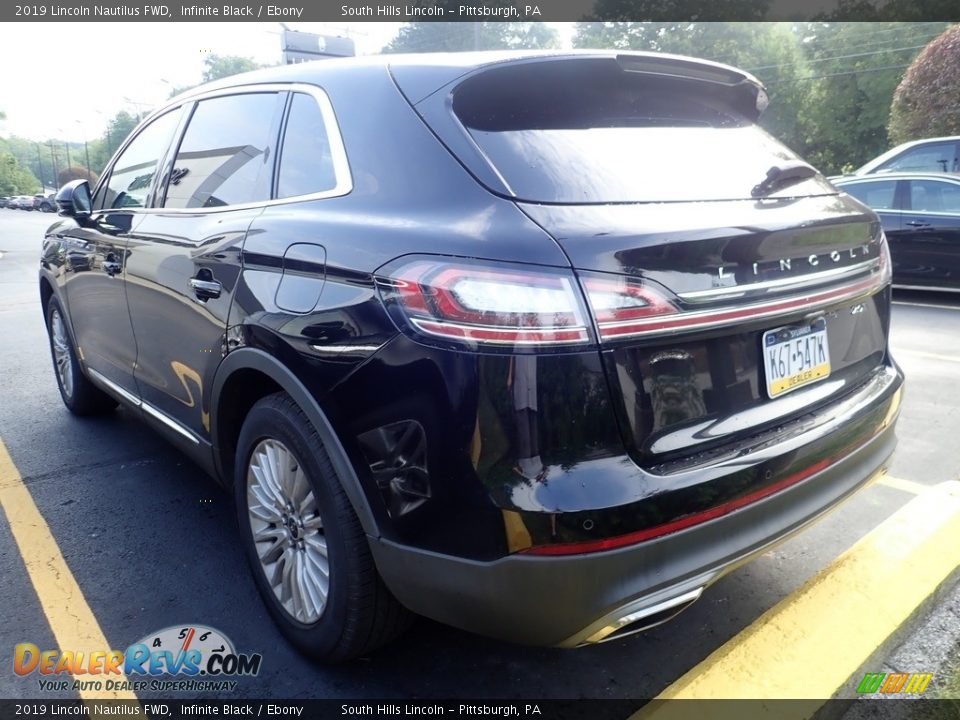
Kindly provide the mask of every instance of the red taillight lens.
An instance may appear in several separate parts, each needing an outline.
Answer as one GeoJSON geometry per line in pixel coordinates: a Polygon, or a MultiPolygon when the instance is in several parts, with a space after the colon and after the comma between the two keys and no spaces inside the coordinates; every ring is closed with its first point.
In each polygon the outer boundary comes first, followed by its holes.
{"type": "Polygon", "coordinates": [[[634,279],[623,276],[598,277],[592,276],[583,278],[582,282],[594,318],[596,322],[601,341],[641,332],[658,319],[678,313],[678,309],[672,302],[649,286],[641,284],[634,279]]]}
{"type": "Polygon", "coordinates": [[[573,275],[559,271],[520,269],[501,264],[442,259],[416,259],[382,269],[376,281],[386,305],[414,330],[425,335],[468,343],[502,346],[547,346],[588,344],[591,339],[586,313],[579,300],[573,275]]]}

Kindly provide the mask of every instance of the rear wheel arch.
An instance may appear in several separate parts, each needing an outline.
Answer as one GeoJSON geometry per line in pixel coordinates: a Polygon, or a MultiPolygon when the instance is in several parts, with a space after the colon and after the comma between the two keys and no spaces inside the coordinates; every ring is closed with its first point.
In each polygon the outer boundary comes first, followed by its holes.
{"type": "Polygon", "coordinates": [[[220,480],[225,484],[230,484],[234,476],[234,460],[237,440],[246,415],[256,402],[270,394],[285,391],[305,414],[319,436],[365,533],[373,537],[380,537],[380,532],[372,509],[351,461],[332,425],[319,404],[293,372],[274,357],[261,350],[253,348],[241,348],[228,354],[217,370],[212,389],[211,437],[214,444],[214,459],[220,480]]]}

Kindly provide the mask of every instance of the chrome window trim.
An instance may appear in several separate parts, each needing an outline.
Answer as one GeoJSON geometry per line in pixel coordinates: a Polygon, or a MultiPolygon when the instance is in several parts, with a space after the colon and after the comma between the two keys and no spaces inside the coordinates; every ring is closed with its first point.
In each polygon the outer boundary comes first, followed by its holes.
{"type": "MultiPolygon", "coordinates": [[[[177,102],[161,107],[149,115],[115,154],[114,159],[126,149],[127,145],[135,139],[146,126],[160,116],[185,105],[219,97],[260,93],[279,93],[283,92],[308,94],[318,103],[327,131],[336,182],[333,189],[308,194],[215,207],[197,208],[167,208],[161,207],[118,209],[138,215],[161,214],[194,215],[269,207],[279,205],[338,197],[349,194],[353,189],[353,180],[339,124],[329,97],[321,87],[305,83],[260,83],[247,85],[240,85],[206,91],[180,98],[177,102]]],[[[278,146],[275,150],[279,154],[284,137],[277,137],[278,146]]],[[[112,157],[109,172],[104,175],[112,174],[112,157]]]]}
{"type": "Polygon", "coordinates": [[[904,209],[899,211],[900,212],[905,215],[916,215],[927,216],[942,217],[960,219],[960,210],[956,211],[937,211],[915,210],[904,209]]]}

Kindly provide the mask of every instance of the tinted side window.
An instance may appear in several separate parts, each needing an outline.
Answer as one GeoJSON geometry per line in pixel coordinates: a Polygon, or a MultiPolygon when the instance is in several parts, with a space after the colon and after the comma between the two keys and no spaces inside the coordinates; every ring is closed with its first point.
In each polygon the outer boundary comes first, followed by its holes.
{"type": "Polygon", "coordinates": [[[910,190],[911,208],[916,211],[933,212],[960,213],[960,186],[949,183],[939,182],[931,180],[927,181],[920,181],[916,180],[910,182],[910,190]]]}
{"type": "Polygon", "coordinates": [[[333,190],[337,183],[329,136],[319,105],[313,96],[297,92],[293,97],[284,136],[278,180],[278,197],[289,197],[333,190]]]}
{"type": "Polygon", "coordinates": [[[117,159],[113,166],[109,180],[97,195],[95,207],[102,208],[133,208],[144,207],[161,158],[164,154],[176,128],[180,114],[176,109],[162,116],[143,129],[117,159]]]}
{"type": "Polygon", "coordinates": [[[177,154],[167,190],[164,207],[181,208],[221,207],[270,199],[275,138],[274,130],[280,95],[276,93],[252,93],[213,98],[199,102],[187,128],[177,154]]]}
{"type": "Polygon", "coordinates": [[[956,143],[950,142],[918,147],[907,151],[884,164],[879,170],[891,172],[949,172],[958,170],[958,159],[956,155],[956,143]]]}
{"type": "Polygon", "coordinates": [[[884,210],[895,209],[895,193],[897,181],[892,180],[879,182],[867,182],[843,185],[840,189],[856,198],[874,210],[884,210]]]}

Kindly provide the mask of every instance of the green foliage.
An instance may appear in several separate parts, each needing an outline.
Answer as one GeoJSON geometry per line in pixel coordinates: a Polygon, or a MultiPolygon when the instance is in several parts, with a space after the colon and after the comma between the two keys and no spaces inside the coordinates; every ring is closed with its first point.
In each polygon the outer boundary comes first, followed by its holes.
{"type": "Polygon", "coordinates": [[[27,169],[21,166],[16,157],[11,152],[0,152],[0,194],[5,196],[12,195],[33,194],[40,190],[40,184],[32,173],[27,169]]]}
{"type": "Polygon", "coordinates": [[[828,173],[837,173],[857,167],[890,147],[886,129],[891,99],[904,69],[928,39],[942,30],[943,23],[921,23],[874,22],[870,23],[808,23],[800,26],[812,73],[811,80],[805,82],[812,90],[803,123],[806,135],[801,152],[811,163],[828,173]]]}
{"type": "Polygon", "coordinates": [[[89,171],[85,168],[78,166],[70,166],[60,171],[58,175],[58,185],[61,186],[76,179],[87,179],[92,186],[97,181],[98,175],[89,171]]]}
{"type": "Polygon", "coordinates": [[[202,79],[204,83],[259,69],[263,66],[249,58],[238,56],[224,56],[212,54],[204,59],[204,68],[202,79]]]}
{"type": "Polygon", "coordinates": [[[543,23],[503,22],[448,23],[426,22],[412,22],[404,24],[395,38],[383,49],[383,53],[460,51],[503,49],[546,49],[560,47],[557,32],[543,23]]]}
{"type": "Polygon", "coordinates": [[[960,134],[960,26],[954,26],[929,43],[910,66],[895,91],[890,111],[889,130],[891,141],[895,144],[930,137],[960,134]]]}

